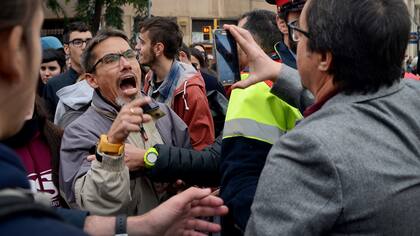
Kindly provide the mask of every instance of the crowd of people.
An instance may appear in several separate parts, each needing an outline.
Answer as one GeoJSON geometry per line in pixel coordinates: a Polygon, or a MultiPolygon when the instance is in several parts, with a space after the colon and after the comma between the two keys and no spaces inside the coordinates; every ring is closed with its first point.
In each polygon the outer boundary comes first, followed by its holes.
{"type": "Polygon", "coordinates": [[[4,49],[0,54],[0,234],[10,235],[319,235],[420,235],[419,217],[420,191],[420,100],[420,86],[413,69],[406,70],[405,58],[411,24],[407,7],[403,0],[265,0],[278,8],[277,12],[255,9],[240,16],[237,25],[222,26],[236,39],[241,77],[239,82],[228,86],[221,83],[221,75],[210,61],[203,44],[185,45],[180,27],[169,17],[150,17],[140,23],[137,44],[132,46],[125,32],[109,27],[93,33],[86,23],[73,22],[66,26],[62,41],[52,36],[40,37],[43,19],[42,0],[5,0],[0,3],[0,40],[4,49]]]}

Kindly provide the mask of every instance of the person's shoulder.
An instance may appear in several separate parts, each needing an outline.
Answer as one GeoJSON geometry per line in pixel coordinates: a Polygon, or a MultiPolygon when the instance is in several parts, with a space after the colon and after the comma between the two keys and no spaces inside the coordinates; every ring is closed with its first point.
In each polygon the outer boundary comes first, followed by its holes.
{"type": "Polygon", "coordinates": [[[325,105],[319,110],[310,115],[311,116],[306,117],[299,122],[297,126],[306,130],[314,130],[326,132],[335,128],[339,128],[355,115],[353,111],[352,104],[348,104],[342,103],[344,104],[336,104],[327,106],[325,105]]]}
{"type": "Polygon", "coordinates": [[[50,79],[48,81],[46,85],[48,86],[52,86],[56,85],[61,84],[63,79],[68,77],[70,72],[68,71],[66,71],[62,73],[53,77],[50,79]]]}
{"type": "Polygon", "coordinates": [[[92,107],[89,107],[86,111],[75,119],[70,123],[68,124],[64,130],[64,134],[79,133],[94,133],[98,126],[99,125],[98,120],[94,113],[96,113],[95,112],[92,107]]]}
{"type": "Polygon", "coordinates": [[[360,128],[355,120],[359,119],[357,109],[353,108],[351,104],[333,104],[335,105],[324,106],[319,110],[309,116],[304,118],[297,123],[293,129],[286,134],[295,134],[302,143],[299,145],[310,145],[314,143],[327,146],[332,146],[342,140],[342,137],[346,137],[353,134],[349,131],[354,128],[356,129],[360,128]]]}
{"type": "Polygon", "coordinates": [[[2,232],[2,235],[30,235],[35,236],[40,235],[58,235],[62,236],[79,235],[86,235],[83,231],[79,229],[55,219],[43,217],[39,217],[35,218],[30,215],[24,216],[20,215],[11,219],[5,220],[0,223],[0,232],[2,232]]]}
{"type": "Polygon", "coordinates": [[[413,91],[417,91],[416,92],[418,95],[420,92],[420,81],[412,79],[404,79],[403,81],[405,88],[406,86],[409,90],[413,91]]]}
{"type": "Polygon", "coordinates": [[[201,73],[198,71],[191,65],[180,62],[179,64],[181,69],[181,72],[179,73],[180,79],[178,80],[182,83],[180,85],[178,82],[178,86],[181,87],[186,86],[187,88],[193,86],[205,87],[205,83],[201,73]]]}
{"type": "Polygon", "coordinates": [[[91,127],[93,122],[94,124],[98,118],[103,119],[101,115],[98,114],[92,106],[89,106],[80,116],[71,123],[71,126],[81,126],[85,128],[88,128],[90,125],[91,127]]]}

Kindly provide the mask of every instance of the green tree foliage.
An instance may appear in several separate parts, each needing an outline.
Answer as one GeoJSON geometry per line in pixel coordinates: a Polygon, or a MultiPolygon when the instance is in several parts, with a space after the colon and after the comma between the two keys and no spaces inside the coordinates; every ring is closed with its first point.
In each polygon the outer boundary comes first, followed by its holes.
{"type": "MultiPolygon", "coordinates": [[[[132,5],[136,11],[137,16],[146,16],[147,14],[148,0],[78,0],[75,8],[76,14],[76,18],[81,21],[85,22],[91,26],[93,32],[97,32],[99,28],[101,20],[102,16],[106,25],[121,29],[123,28],[123,11],[122,6],[126,4],[132,5]]],[[[64,10],[57,0],[46,0],[46,6],[58,15],[62,14],[66,17],[64,10]]],[[[63,2],[67,5],[72,0],[66,0],[63,2]]]]}

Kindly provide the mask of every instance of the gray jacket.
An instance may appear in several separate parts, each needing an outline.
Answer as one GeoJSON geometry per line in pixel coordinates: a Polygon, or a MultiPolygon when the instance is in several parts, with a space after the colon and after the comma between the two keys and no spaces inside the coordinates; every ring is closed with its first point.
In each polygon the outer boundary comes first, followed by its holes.
{"type": "MultiPolygon", "coordinates": [[[[98,141],[101,134],[106,134],[111,126],[113,121],[117,114],[117,110],[105,101],[95,92],[92,99],[92,106],[82,115],[66,127],[61,145],[60,172],[60,185],[65,197],[70,204],[100,215],[112,215],[120,213],[133,214],[141,214],[156,206],[159,203],[151,198],[158,199],[150,182],[146,177],[136,177],[130,182],[128,169],[124,163],[123,157],[117,158],[105,158],[101,163],[97,161],[88,162],[86,158],[98,141]],[[153,204],[144,205],[144,198],[148,198],[153,204]],[[149,188],[145,193],[144,188],[149,188]]],[[[183,121],[166,105],[160,104],[166,116],[156,121],[155,126],[149,127],[149,131],[153,129],[159,132],[152,131],[147,134],[151,140],[160,140],[165,144],[181,147],[191,148],[187,127],[183,121]]],[[[137,137],[142,137],[137,133],[131,133],[137,137]]],[[[146,146],[151,146],[156,143],[150,143],[146,146]]],[[[145,123],[146,133],[148,129],[145,123]]]]}
{"type": "Polygon", "coordinates": [[[306,89],[302,87],[300,76],[298,71],[282,63],[282,68],[280,73],[278,77],[271,90],[272,93],[278,97],[292,106],[297,108],[302,114],[305,109],[309,106],[313,104],[314,98],[312,94],[306,89]]]}
{"type": "Polygon", "coordinates": [[[275,143],[268,156],[265,167],[261,175],[252,207],[252,214],[246,229],[246,235],[420,235],[420,101],[420,82],[406,80],[387,88],[383,88],[373,94],[347,96],[341,93],[333,97],[318,111],[301,121],[294,129],[283,136],[275,143]]]}

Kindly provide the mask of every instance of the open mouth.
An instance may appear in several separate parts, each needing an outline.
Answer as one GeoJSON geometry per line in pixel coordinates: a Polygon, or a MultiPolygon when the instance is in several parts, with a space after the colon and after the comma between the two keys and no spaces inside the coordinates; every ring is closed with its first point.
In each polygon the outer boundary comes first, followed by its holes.
{"type": "Polygon", "coordinates": [[[126,76],[125,76],[120,79],[119,86],[122,91],[128,90],[129,89],[136,88],[137,85],[135,76],[133,75],[128,75],[126,76]]]}

